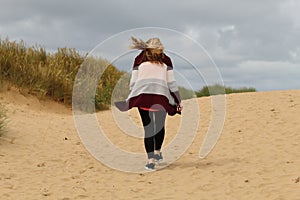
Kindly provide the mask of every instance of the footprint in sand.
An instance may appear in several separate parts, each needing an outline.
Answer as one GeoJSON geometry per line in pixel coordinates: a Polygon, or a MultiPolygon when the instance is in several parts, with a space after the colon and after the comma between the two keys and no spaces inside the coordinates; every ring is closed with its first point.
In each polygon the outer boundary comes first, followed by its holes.
{"type": "Polygon", "coordinates": [[[50,196],[51,194],[47,188],[44,188],[42,192],[42,195],[45,196],[50,196]]]}

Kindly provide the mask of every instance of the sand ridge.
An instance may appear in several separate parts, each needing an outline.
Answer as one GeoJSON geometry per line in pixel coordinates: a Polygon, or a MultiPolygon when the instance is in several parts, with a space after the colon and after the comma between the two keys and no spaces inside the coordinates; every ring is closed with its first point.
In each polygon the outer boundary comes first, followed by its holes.
{"type": "MultiPolygon", "coordinates": [[[[197,99],[202,113],[197,134],[192,144],[181,158],[164,169],[151,173],[127,173],[108,168],[92,157],[81,143],[75,128],[71,109],[53,102],[38,100],[34,97],[21,95],[15,90],[0,92],[1,101],[6,108],[9,119],[8,131],[0,141],[0,199],[7,199],[114,199],[261,199],[300,199],[300,185],[299,181],[300,173],[300,122],[300,90],[250,93],[226,95],[227,109],[225,124],[220,138],[215,148],[207,158],[201,160],[198,156],[199,150],[209,123],[211,110],[209,97],[197,99]]],[[[102,122],[114,131],[118,130],[113,124],[110,111],[104,111],[97,114],[101,119],[108,118],[102,122]]],[[[166,143],[171,140],[175,128],[170,125],[180,118],[168,119],[166,143]]],[[[113,142],[126,148],[126,142],[118,140],[118,133],[110,135],[113,142]]],[[[137,144],[130,150],[137,151],[143,151],[142,140],[133,140],[137,144]]],[[[139,123],[138,117],[135,116],[136,122],[139,123]]]]}

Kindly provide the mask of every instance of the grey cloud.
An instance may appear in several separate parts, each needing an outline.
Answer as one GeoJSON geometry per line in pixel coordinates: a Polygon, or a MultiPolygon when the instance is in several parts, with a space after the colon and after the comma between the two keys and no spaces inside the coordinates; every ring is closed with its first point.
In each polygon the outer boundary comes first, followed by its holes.
{"type": "MultiPolygon", "coordinates": [[[[230,0],[220,1],[212,0],[203,1],[193,0],[182,2],[176,2],[169,0],[161,1],[157,0],[147,1],[123,1],[119,0],[111,1],[95,0],[83,1],[65,0],[67,1],[49,0],[42,1],[34,0],[2,0],[0,10],[0,34],[2,38],[8,36],[12,39],[23,39],[30,45],[37,43],[49,49],[66,46],[83,51],[89,51],[107,38],[122,31],[138,27],[146,27],[151,26],[169,28],[182,32],[191,36],[205,48],[215,61],[222,72],[224,80],[233,85],[254,85],[261,90],[270,89],[260,80],[259,75],[268,71],[268,67],[255,68],[251,73],[241,66],[250,61],[253,66],[257,66],[263,62],[268,62],[274,70],[267,78],[274,81],[274,88],[280,87],[276,83],[280,79],[286,80],[287,76],[280,76],[283,69],[275,66],[275,63],[285,63],[285,68],[296,74],[300,73],[293,66],[300,63],[299,37],[300,31],[298,21],[299,15],[295,7],[300,5],[295,5],[289,1],[270,0],[262,1],[257,0],[249,1],[230,0]],[[244,74],[251,74],[249,77],[244,74]]],[[[194,49],[190,49],[190,55],[194,58],[198,56],[201,64],[201,58],[194,49]]],[[[294,87],[296,80],[283,88],[294,87]]]]}

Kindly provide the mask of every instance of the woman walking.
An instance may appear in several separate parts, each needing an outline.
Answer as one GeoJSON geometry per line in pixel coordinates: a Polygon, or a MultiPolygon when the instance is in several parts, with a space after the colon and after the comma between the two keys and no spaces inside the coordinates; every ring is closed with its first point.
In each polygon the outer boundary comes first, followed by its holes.
{"type": "Polygon", "coordinates": [[[128,109],[135,107],[137,107],[141,118],[145,134],[144,141],[145,149],[147,153],[148,161],[145,167],[148,170],[155,170],[155,162],[160,162],[163,158],[161,150],[165,134],[165,124],[166,114],[170,115],[181,114],[182,107],[180,106],[181,101],[177,85],[174,76],[172,63],[170,58],[163,52],[164,48],[159,38],[151,38],[146,42],[132,37],[133,44],[130,48],[141,50],[143,51],[135,58],[130,81],[130,93],[126,101],[128,109]]]}

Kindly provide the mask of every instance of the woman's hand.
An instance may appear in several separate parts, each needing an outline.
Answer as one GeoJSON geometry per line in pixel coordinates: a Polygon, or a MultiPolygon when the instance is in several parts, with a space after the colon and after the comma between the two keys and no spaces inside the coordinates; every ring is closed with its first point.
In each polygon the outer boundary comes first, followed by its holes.
{"type": "Polygon", "coordinates": [[[181,104],[178,104],[177,107],[177,112],[181,112],[183,108],[181,104]]]}

